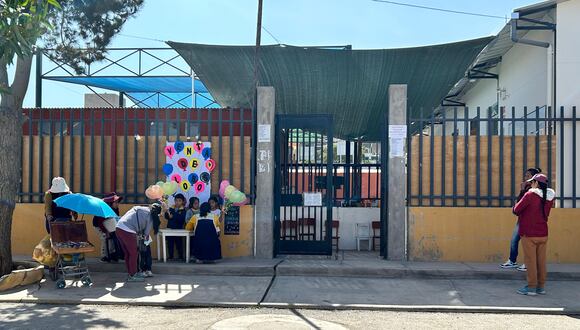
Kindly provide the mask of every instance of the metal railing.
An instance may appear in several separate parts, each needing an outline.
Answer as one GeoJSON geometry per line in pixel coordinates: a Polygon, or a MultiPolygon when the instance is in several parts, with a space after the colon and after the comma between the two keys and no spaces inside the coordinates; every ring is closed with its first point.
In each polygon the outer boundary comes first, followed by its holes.
{"type": "Polygon", "coordinates": [[[72,191],[100,196],[113,190],[124,196],[127,203],[146,203],[144,192],[147,186],[165,178],[162,168],[166,160],[163,150],[167,141],[199,141],[212,143],[212,156],[218,167],[211,173],[212,193],[217,193],[221,180],[226,179],[249,195],[253,196],[253,180],[249,174],[254,163],[251,151],[252,142],[252,111],[248,109],[157,109],[101,108],[53,109],[38,108],[23,110],[27,118],[23,126],[22,169],[20,192],[20,201],[26,203],[41,202],[45,191],[50,187],[51,179],[55,176],[64,176],[72,191]]]}

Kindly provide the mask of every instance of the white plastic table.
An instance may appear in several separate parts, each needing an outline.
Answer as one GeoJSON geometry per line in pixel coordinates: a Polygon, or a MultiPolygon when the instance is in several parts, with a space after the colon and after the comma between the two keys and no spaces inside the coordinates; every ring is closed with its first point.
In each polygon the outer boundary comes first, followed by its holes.
{"type": "Polygon", "coordinates": [[[167,256],[166,237],[186,237],[186,249],[185,253],[186,257],[185,263],[189,263],[190,257],[190,238],[194,235],[193,231],[189,231],[184,229],[160,229],[157,238],[157,250],[158,260],[161,260],[161,255],[160,250],[161,246],[159,241],[162,240],[163,252],[163,262],[167,262],[167,256]]]}

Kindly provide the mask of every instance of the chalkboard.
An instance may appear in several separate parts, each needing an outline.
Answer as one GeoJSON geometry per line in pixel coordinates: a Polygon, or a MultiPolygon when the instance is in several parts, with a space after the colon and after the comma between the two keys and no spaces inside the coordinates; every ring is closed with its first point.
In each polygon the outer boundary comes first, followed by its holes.
{"type": "Polygon", "coordinates": [[[240,231],[240,208],[237,206],[231,206],[228,210],[224,217],[224,235],[239,235],[240,231]]]}

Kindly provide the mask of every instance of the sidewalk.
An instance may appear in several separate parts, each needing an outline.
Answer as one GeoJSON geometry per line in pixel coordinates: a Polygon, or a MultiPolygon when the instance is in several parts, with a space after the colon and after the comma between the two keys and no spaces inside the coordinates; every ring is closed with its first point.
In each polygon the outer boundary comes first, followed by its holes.
{"type": "Polygon", "coordinates": [[[0,302],[21,303],[70,304],[104,304],[179,307],[260,307],[287,308],[348,309],[407,311],[488,312],[566,314],[580,314],[579,281],[550,281],[547,286],[548,295],[531,297],[518,295],[515,290],[525,284],[522,280],[418,279],[371,278],[349,277],[257,276],[158,275],[142,283],[124,283],[126,274],[116,273],[92,272],[93,286],[86,288],[70,284],[66,289],[57,289],[53,281],[44,279],[40,284],[0,294],[0,302]]]}

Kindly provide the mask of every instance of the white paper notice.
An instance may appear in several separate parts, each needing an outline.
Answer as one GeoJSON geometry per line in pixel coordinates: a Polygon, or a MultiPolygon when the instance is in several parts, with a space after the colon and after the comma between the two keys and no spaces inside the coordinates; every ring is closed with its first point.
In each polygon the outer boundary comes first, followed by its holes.
{"type": "Polygon", "coordinates": [[[322,206],[322,194],[320,193],[303,193],[303,206],[322,206]]]}
{"type": "Polygon", "coordinates": [[[407,125],[389,125],[389,138],[406,138],[407,136],[407,125]]]}
{"type": "Polygon", "coordinates": [[[271,125],[267,124],[263,125],[258,125],[258,142],[267,142],[267,143],[271,142],[271,125]]]}
{"type": "Polygon", "coordinates": [[[389,156],[390,158],[397,157],[404,157],[405,150],[405,139],[403,138],[390,138],[389,141],[389,156]]]}

